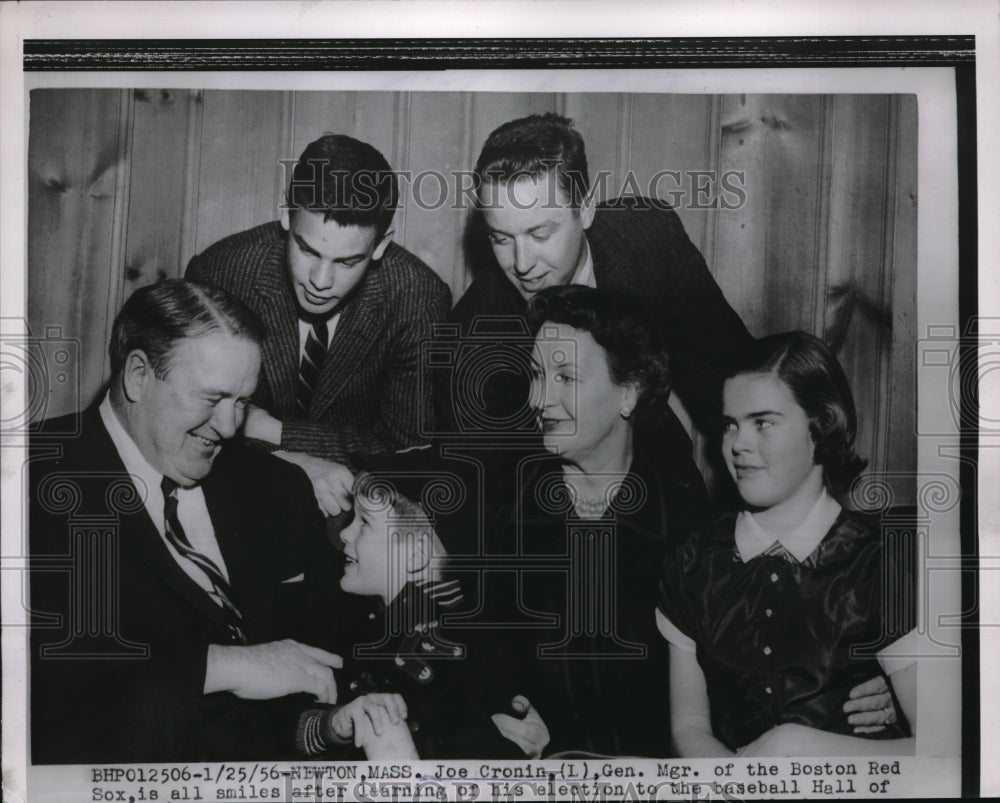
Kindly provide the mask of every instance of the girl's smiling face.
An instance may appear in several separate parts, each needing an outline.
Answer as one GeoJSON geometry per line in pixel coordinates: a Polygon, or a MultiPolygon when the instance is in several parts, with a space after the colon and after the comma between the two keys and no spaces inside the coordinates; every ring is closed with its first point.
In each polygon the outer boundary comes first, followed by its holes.
{"type": "Polygon", "coordinates": [[[801,498],[822,488],[822,467],[814,462],[815,447],[806,413],[798,404],[787,386],[771,373],[740,374],[725,381],[723,392],[723,457],[743,500],[750,508],[766,509],[801,498]]]}

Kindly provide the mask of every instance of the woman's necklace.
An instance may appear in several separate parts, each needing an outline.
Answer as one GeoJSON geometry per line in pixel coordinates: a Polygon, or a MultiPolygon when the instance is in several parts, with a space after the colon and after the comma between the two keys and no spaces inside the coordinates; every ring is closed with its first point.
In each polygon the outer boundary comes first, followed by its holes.
{"type": "Polygon", "coordinates": [[[566,484],[570,491],[575,511],[579,517],[589,519],[601,518],[616,496],[624,478],[610,477],[602,477],[603,493],[588,482],[582,482],[581,479],[564,473],[566,484]],[[599,495],[594,496],[596,490],[599,495]]]}

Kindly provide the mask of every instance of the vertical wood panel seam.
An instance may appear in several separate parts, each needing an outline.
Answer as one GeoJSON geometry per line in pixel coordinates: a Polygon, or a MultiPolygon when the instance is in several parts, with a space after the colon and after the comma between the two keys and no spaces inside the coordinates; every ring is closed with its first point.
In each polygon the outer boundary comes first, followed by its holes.
{"type": "MultiPolygon", "coordinates": [[[[892,327],[888,335],[888,348],[879,348],[878,352],[880,385],[877,398],[878,420],[878,430],[882,437],[877,437],[874,445],[881,445],[881,466],[884,471],[889,466],[890,416],[892,401],[892,385],[890,378],[896,327],[896,310],[892,309],[892,295],[895,247],[897,194],[898,190],[898,152],[899,142],[898,129],[899,121],[898,96],[888,96],[887,103],[885,142],[885,167],[884,186],[882,279],[880,283],[878,301],[880,309],[884,307],[888,298],[892,327]]],[[[880,341],[886,337],[880,332],[880,341]]]]}
{"type": "Polygon", "coordinates": [[[194,255],[197,244],[198,213],[199,199],[198,186],[201,167],[203,127],[204,94],[202,90],[195,90],[188,98],[188,116],[183,171],[181,234],[181,263],[178,267],[178,274],[182,276],[185,269],[184,258],[190,259],[194,255]]]}
{"type": "Polygon", "coordinates": [[[287,182],[291,177],[289,171],[283,166],[279,169],[280,160],[296,159],[299,154],[295,152],[295,138],[297,103],[298,92],[288,91],[282,91],[281,121],[278,132],[278,161],[275,165],[276,175],[276,191],[275,195],[279,209],[286,203],[285,193],[287,188],[287,182]]]}
{"type": "MultiPolygon", "coordinates": [[[[452,301],[453,305],[464,293],[471,281],[470,273],[465,261],[465,254],[462,245],[464,241],[464,228],[472,212],[464,208],[455,211],[456,229],[455,241],[457,245],[453,252],[452,273],[449,283],[452,291],[452,301]]],[[[460,171],[470,170],[473,166],[473,150],[475,146],[473,139],[475,127],[476,112],[475,95],[471,92],[464,92],[462,96],[462,106],[464,125],[462,136],[460,171]]],[[[453,169],[452,180],[456,189],[455,201],[464,197],[458,184],[460,178],[453,169]]]]}
{"type": "MultiPolygon", "coordinates": [[[[709,106],[708,113],[706,136],[707,144],[706,150],[709,162],[705,169],[714,171],[717,182],[721,182],[720,172],[722,160],[722,126],[721,122],[722,112],[722,96],[717,94],[709,96],[708,101],[709,106]]],[[[719,218],[721,213],[719,209],[709,210],[709,218],[702,231],[701,244],[701,252],[709,269],[713,276],[717,276],[717,268],[715,264],[719,226],[719,218]]]]}
{"type": "MultiPolygon", "coordinates": [[[[405,91],[396,93],[393,114],[394,118],[393,135],[393,159],[392,168],[397,171],[412,169],[409,163],[411,122],[410,116],[412,111],[411,92],[405,91]]],[[[395,241],[405,247],[406,235],[406,204],[401,204],[396,214],[395,241]]]]}
{"type": "Polygon", "coordinates": [[[553,107],[557,114],[566,118],[568,106],[567,93],[554,93],[553,100],[553,107]]]}
{"type": "MultiPolygon", "coordinates": [[[[618,123],[615,147],[615,162],[617,186],[622,187],[626,186],[626,176],[632,168],[631,160],[632,152],[632,136],[634,109],[634,97],[630,94],[619,95],[618,112],[618,123]]],[[[613,195],[617,195],[617,192],[613,191],[613,195]]]]}
{"type": "MultiPolygon", "coordinates": [[[[111,240],[108,266],[110,273],[107,294],[107,306],[104,318],[103,343],[109,342],[111,326],[123,302],[125,259],[127,252],[128,216],[131,186],[131,162],[133,150],[132,141],[134,130],[134,90],[122,89],[120,93],[118,126],[115,157],[116,171],[112,210],[111,240]]],[[[110,373],[110,359],[105,350],[102,365],[102,383],[110,373]]]]}
{"type": "Polygon", "coordinates": [[[830,233],[832,197],[833,152],[835,115],[833,107],[836,101],[835,97],[826,95],[822,97],[821,112],[817,202],[815,227],[816,239],[814,258],[816,282],[813,295],[813,331],[818,337],[823,338],[827,328],[827,306],[826,301],[828,294],[830,250],[830,233]]]}

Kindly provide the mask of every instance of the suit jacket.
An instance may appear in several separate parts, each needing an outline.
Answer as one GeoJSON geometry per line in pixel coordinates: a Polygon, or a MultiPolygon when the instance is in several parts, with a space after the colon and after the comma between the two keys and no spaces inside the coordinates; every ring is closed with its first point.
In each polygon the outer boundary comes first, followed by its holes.
{"type": "MultiPolygon", "coordinates": [[[[656,324],[669,355],[673,387],[696,423],[707,433],[716,431],[719,402],[719,375],[726,360],[751,339],[737,313],[731,308],[709,271],[701,254],[689,239],[677,214],[662,201],[636,197],[612,199],[599,205],[593,222],[586,234],[591,251],[597,288],[611,289],[640,301],[656,324]]],[[[463,339],[475,334],[481,338],[501,330],[499,318],[521,317],[525,308],[524,299],[495,263],[483,268],[453,310],[448,322],[458,324],[463,339]]],[[[497,384],[496,394],[523,393],[510,384],[497,384]]],[[[510,332],[510,320],[503,325],[510,332]]]]}
{"type": "Polygon", "coordinates": [[[345,462],[350,451],[389,452],[423,443],[435,424],[430,385],[421,377],[422,345],[431,338],[433,325],[443,320],[450,309],[450,290],[429,267],[397,244],[391,243],[380,261],[371,265],[352,298],[344,305],[306,419],[299,418],[295,407],[300,359],[297,304],[286,273],[286,235],[276,221],[225,238],[191,260],[186,273],[188,279],[218,286],[239,298],[259,315],[268,329],[263,351],[262,377],[253,400],[283,422],[280,448],[345,462]]]}
{"type": "MultiPolygon", "coordinates": [[[[81,416],[81,433],[74,437],[45,437],[64,428],[60,421],[49,422],[33,439],[29,475],[30,500],[32,761],[38,763],[212,760],[278,758],[292,753],[293,714],[301,702],[292,697],[274,701],[245,701],[227,693],[203,694],[208,646],[231,643],[221,609],[181,568],[168,551],[105,428],[96,405],[81,416]]],[[[306,602],[313,583],[290,582],[308,566],[318,574],[329,568],[324,524],[306,476],[298,469],[257,449],[233,443],[223,448],[202,488],[250,644],[287,636],[309,638],[286,622],[285,612],[306,602]]]]}

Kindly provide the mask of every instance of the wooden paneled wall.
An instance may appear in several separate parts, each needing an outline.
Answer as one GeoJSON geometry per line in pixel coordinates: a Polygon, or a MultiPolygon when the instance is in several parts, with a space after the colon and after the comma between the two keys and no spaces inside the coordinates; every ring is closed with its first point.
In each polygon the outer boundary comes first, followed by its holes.
{"type": "MultiPolygon", "coordinates": [[[[554,110],[574,118],[586,142],[591,173],[602,196],[651,191],[676,202],[679,214],[727,297],[755,335],[800,328],[826,337],[836,347],[855,390],[861,421],[859,444],[875,470],[915,471],[913,348],[916,335],[916,99],[909,95],[724,95],[255,91],[41,89],[32,91],[29,145],[28,317],[33,332],[55,324],[82,342],[84,403],[91,400],[107,377],[105,350],[112,318],[132,290],[164,277],[182,275],[189,258],[222,237],[275,218],[287,178],[285,165],[325,131],[344,132],[373,143],[396,169],[409,174],[395,227],[396,239],[434,268],[451,287],[455,301],[467,287],[475,259],[466,235],[469,212],[456,189],[492,128],[519,115],[554,110]],[[413,200],[417,177],[425,205],[440,198],[441,184],[430,171],[446,175],[447,197],[427,209],[413,200]]],[[[67,413],[79,400],[54,397],[47,414],[67,413]]],[[[913,500],[912,483],[896,489],[896,501],[913,500]]]]}

